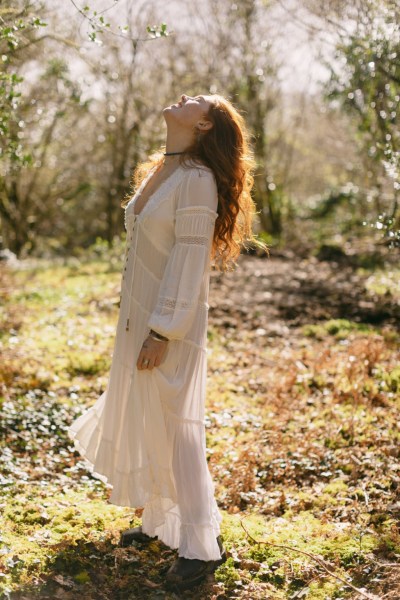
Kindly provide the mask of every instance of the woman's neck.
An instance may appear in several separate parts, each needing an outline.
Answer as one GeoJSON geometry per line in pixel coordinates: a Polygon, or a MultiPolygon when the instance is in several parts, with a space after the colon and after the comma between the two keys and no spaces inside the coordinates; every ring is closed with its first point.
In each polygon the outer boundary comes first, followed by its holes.
{"type": "Polygon", "coordinates": [[[177,165],[179,165],[180,161],[180,159],[179,161],[181,155],[176,155],[172,156],[164,156],[164,165],[170,167],[177,165]]]}
{"type": "MultiPolygon", "coordinates": [[[[169,126],[167,130],[166,144],[166,148],[165,152],[182,152],[192,145],[193,141],[192,134],[190,131],[183,129],[172,129],[169,126]]],[[[179,158],[179,154],[177,157],[172,156],[168,158],[179,158]]]]}

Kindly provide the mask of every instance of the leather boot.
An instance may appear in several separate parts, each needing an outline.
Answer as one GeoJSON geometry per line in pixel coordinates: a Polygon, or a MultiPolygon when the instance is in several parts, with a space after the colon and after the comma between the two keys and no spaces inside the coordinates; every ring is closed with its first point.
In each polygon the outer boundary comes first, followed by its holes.
{"type": "Polygon", "coordinates": [[[175,588],[182,589],[187,589],[193,587],[198,584],[209,574],[214,572],[219,566],[225,562],[227,558],[225,549],[223,548],[221,537],[217,536],[217,541],[220,549],[221,557],[220,559],[208,561],[204,561],[199,559],[189,559],[182,557],[178,557],[171,566],[166,575],[166,579],[167,583],[175,588]]]}
{"type": "Polygon", "coordinates": [[[155,537],[148,536],[147,534],[143,533],[141,526],[125,530],[121,532],[119,546],[124,547],[131,546],[132,542],[143,543],[148,543],[152,541],[157,539],[157,536],[155,537]]]}

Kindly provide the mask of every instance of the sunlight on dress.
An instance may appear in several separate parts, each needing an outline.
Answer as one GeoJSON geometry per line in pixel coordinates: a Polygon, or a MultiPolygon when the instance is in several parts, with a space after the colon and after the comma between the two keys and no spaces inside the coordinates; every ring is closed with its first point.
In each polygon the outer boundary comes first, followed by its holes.
{"type": "Polygon", "coordinates": [[[220,532],[221,517],[214,495],[214,487],[206,461],[205,420],[208,304],[211,246],[217,214],[218,195],[215,178],[210,168],[193,166],[188,169],[180,165],[148,200],[139,215],[133,213],[134,202],[152,173],[151,171],[125,209],[125,224],[127,238],[121,287],[121,303],[109,379],[106,389],[94,405],[72,423],[68,433],[93,475],[112,486],[110,502],[122,506],[143,507],[142,526],[144,533],[157,537],[172,548],[179,548],[179,556],[215,561],[221,557],[216,539],[220,532]],[[137,370],[136,361],[150,328],[169,338],[163,362],[153,369],[137,370]]]}

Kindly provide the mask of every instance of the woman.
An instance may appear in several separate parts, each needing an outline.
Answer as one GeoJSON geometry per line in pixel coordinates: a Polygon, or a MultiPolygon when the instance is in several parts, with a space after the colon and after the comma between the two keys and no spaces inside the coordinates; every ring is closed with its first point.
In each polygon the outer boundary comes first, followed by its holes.
{"type": "Polygon", "coordinates": [[[248,134],[242,117],[229,101],[218,95],[192,97],[182,94],[181,102],[164,108],[163,113],[167,126],[166,151],[136,168],[132,182],[137,191],[131,199],[124,202],[127,238],[121,289],[121,303],[110,375],[106,390],[93,406],[77,419],[68,430],[78,451],[88,460],[93,475],[113,486],[110,503],[133,507],[144,507],[141,526],[121,532],[120,546],[157,539],[180,552],[166,576],[168,582],[182,588],[198,583],[226,559],[220,536],[221,517],[214,496],[214,489],[206,459],[204,418],[207,362],[206,356],[209,277],[211,264],[224,271],[232,268],[245,239],[267,249],[251,235],[255,207],[250,194],[253,181],[252,170],[255,164],[249,149],[248,134]]]}

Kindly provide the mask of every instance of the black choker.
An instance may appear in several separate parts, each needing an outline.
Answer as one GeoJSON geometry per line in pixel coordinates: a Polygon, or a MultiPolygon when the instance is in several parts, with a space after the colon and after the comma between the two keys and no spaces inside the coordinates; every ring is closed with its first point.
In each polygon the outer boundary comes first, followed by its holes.
{"type": "Polygon", "coordinates": [[[169,153],[164,153],[163,152],[164,156],[177,155],[184,154],[184,152],[171,152],[169,153]]]}

